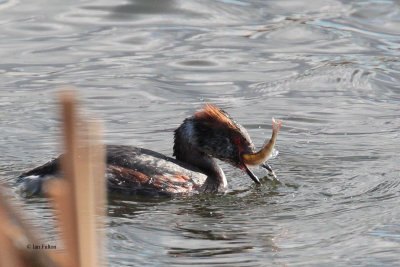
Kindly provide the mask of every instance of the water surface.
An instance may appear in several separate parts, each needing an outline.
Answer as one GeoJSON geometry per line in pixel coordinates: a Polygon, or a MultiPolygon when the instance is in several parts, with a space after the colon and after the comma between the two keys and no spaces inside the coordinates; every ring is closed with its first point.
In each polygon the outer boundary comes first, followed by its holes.
{"type": "MultiPolygon", "coordinates": [[[[257,147],[271,134],[271,117],[282,119],[283,125],[277,144],[279,156],[270,162],[282,183],[273,183],[264,178],[262,186],[257,186],[239,170],[222,163],[229,182],[229,192],[225,195],[211,195],[159,200],[111,197],[109,205],[107,258],[112,266],[155,266],[210,265],[214,266],[329,265],[392,266],[400,264],[400,166],[399,161],[400,141],[400,7],[397,1],[368,0],[364,1],[241,1],[237,0],[211,1],[75,1],[71,2],[0,0],[0,170],[1,180],[12,186],[19,172],[43,163],[59,153],[59,127],[56,95],[57,87],[65,84],[76,86],[86,110],[105,120],[107,143],[137,145],[171,155],[174,129],[207,101],[226,110],[248,130],[257,147]]],[[[49,234],[48,241],[56,240],[51,210],[44,198],[24,199],[29,220],[49,234]]],[[[254,169],[259,177],[266,176],[262,169],[254,169]]]]}

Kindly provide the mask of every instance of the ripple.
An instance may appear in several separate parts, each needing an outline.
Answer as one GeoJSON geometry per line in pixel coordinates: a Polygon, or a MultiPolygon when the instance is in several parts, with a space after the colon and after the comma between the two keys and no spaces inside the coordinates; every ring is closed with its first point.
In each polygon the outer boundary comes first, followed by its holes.
{"type": "Polygon", "coordinates": [[[374,235],[379,237],[383,239],[395,241],[396,242],[400,242],[400,228],[397,226],[399,225],[383,225],[374,229],[369,232],[372,235],[374,235]]]}
{"type": "Polygon", "coordinates": [[[199,67],[206,67],[215,66],[216,64],[217,63],[205,60],[187,60],[179,63],[184,66],[199,67]]]}
{"type": "Polygon", "coordinates": [[[380,34],[400,35],[398,29],[400,26],[400,13],[397,8],[393,8],[392,3],[388,2],[372,1],[368,1],[363,3],[355,4],[357,7],[356,11],[351,14],[351,17],[355,19],[359,23],[354,23],[354,25],[364,26],[366,30],[380,34]],[[367,3],[370,2],[371,4],[367,3]]]}
{"type": "MultiPolygon", "coordinates": [[[[105,119],[107,143],[138,145],[171,155],[174,129],[207,101],[226,110],[248,130],[257,147],[271,134],[271,117],[283,119],[283,125],[276,145],[280,155],[269,161],[280,180],[269,180],[264,170],[253,168],[264,184],[256,186],[237,168],[221,162],[230,186],[228,193],[159,200],[110,196],[108,228],[109,246],[107,255],[112,265],[159,266],[202,265],[249,266],[280,265],[397,265],[398,257],[400,170],[398,162],[400,119],[399,7],[394,1],[252,1],[223,0],[219,1],[134,1],[116,2],[105,0],[89,3],[0,1],[1,73],[0,105],[1,109],[0,141],[1,179],[11,185],[19,172],[41,163],[58,154],[58,133],[60,129],[54,93],[59,84],[77,85],[86,109],[105,119]]],[[[25,201],[31,221],[55,237],[52,212],[45,199],[30,198],[25,201]]]]}
{"type": "MultiPolygon", "coordinates": [[[[372,82],[377,75],[376,73],[371,71],[348,67],[339,65],[340,66],[325,66],[305,71],[303,74],[294,76],[287,79],[274,81],[275,82],[263,82],[250,85],[250,88],[254,89],[255,92],[266,96],[291,96],[295,95],[299,97],[322,98],[332,96],[347,96],[351,95],[360,98],[368,99],[382,97],[382,91],[377,89],[372,82]]],[[[389,100],[391,94],[387,91],[385,95],[389,100]]]]}
{"type": "Polygon", "coordinates": [[[399,196],[400,183],[397,178],[391,178],[387,177],[389,178],[384,178],[384,181],[372,187],[367,189],[363,192],[346,197],[346,199],[351,199],[355,201],[359,201],[364,203],[368,203],[382,201],[389,201],[387,200],[398,198],[399,196]]]}
{"type": "Polygon", "coordinates": [[[2,10],[7,9],[16,5],[19,4],[20,1],[18,0],[2,0],[4,1],[0,1],[0,10],[2,10]]]}

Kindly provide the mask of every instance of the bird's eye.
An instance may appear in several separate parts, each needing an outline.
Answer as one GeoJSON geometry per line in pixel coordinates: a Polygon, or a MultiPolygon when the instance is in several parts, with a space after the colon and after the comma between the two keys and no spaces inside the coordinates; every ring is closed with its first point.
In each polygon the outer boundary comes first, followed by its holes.
{"type": "Polygon", "coordinates": [[[240,145],[241,143],[240,138],[239,137],[235,137],[234,139],[234,143],[237,145],[240,145]]]}

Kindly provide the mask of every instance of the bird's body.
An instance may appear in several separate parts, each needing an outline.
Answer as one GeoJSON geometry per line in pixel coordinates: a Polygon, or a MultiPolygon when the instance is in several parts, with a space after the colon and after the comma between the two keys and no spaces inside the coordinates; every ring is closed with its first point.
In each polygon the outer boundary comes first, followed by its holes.
{"type": "MultiPolygon", "coordinates": [[[[224,192],[227,188],[227,181],[224,173],[217,163],[214,157],[224,161],[236,167],[243,169],[254,181],[259,183],[258,178],[246,166],[252,165],[249,159],[259,164],[260,158],[256,160],[252,158],[261,152],[255,153],[253,145],[245,129],[230,118],[228,114],[213,106],[207,105],[205,109],[196,113],[192,117],[185,119],[179,128],[175,130],[174,155],[176,159],[172,158],[151,150],[131,146],[111,145],[106,145],[106,178],[109,192],[139,195],[155,195],[168,196],[180,194],[187,194],[224,192]]],[[[60,176],[60,167],[61,155],[57,158],[22,174],[19,178],[23,185],[24,191],[30,194],[38,194],[43,193],[43,181],[48,177],[60,176]]],[[[272,150],[280,124],[273,131],[274,143],[267,148],[263,147],[261,151],[272,150]]],[[[267,160],[265,154],[263,161],[267,160]]]]}

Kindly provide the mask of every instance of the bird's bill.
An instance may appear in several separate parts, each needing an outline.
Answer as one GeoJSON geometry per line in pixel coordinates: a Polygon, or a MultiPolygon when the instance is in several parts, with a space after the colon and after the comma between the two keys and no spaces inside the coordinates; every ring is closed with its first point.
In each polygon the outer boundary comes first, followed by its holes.
{"type": "Polygon", "coordinates": [[[249,175],[249,176],[255,183],[260,184],[261,184],[261,183],[258,177],[248,168],[246,164],[242,164],[241,167],[241,168],[245,173],[249,175]]]}

